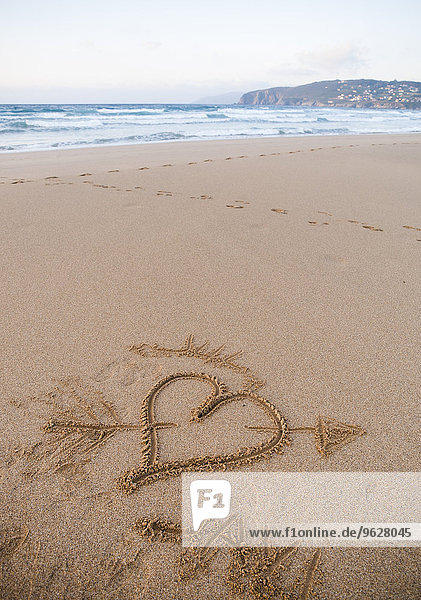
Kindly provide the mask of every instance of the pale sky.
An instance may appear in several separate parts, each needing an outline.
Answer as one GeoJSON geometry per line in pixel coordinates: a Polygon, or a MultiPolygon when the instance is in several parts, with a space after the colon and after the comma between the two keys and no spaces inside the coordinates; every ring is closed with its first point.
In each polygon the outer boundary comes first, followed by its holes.
{"type": "Polygon", "coordinates": [[[264,87],[295,85],[323,79],[348,78],[400,79],[421,80],[421,46],[420,42],[421,0],[257,0],[14,0],[0,0],[0,103],[51,102],[111,103],[190,102],[200,97],[234,91],[242,92],[264,87]]]}

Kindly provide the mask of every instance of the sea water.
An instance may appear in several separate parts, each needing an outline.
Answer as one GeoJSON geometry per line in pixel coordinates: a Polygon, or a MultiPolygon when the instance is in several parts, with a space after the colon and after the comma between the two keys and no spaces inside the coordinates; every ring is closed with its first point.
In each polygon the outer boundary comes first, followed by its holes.
{"type": "Polygon", "coordinates": [[[24,151],[93,146],[132,144],[181,140],[227,139],[261,137],[385,133],[404,133],[421,132],[421,111],[386,109],[363,109],[222,105],[162,104],[114,104],[92,105],[72,104],[12,105],[0,105],[0,152],[24,151]]]}

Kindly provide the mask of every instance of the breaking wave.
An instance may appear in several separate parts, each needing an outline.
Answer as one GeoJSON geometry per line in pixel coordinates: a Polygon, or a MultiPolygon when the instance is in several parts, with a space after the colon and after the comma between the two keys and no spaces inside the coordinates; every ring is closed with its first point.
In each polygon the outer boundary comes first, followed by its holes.
{"type": "Polygon", "coordinates": [[[297,107],[224,105],[192,105],[188,104],[158,105],[133,104],[75,105],[52,105],[0,105],[0,152],[77,147],[177,141],[196,139],[224,139],[254,137],[389,133],[408,133],[421,131],[421,111],[395,110],[297,107]]]}

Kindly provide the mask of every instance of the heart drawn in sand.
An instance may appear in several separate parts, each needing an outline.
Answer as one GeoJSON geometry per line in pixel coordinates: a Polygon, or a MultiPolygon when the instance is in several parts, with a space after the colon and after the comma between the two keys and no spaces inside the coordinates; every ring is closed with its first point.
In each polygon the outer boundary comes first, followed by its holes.
{"type": "MultiPolygon", "coordinates": [[[[208,342],[197,347],[190,334],[181,347],[169,348],[164,346],[143,344],[130,347],[131,351],[142,357],[174,356],[198,359],[207,364],[228,369],[242,377],[244,387],[234,392],[212,375],[194,371],[173,373],[164,377],[151,388],[141,402],[140,417],[138,423],[124,422],[111,402],[104,396],[103,392],[92,388],[77,378],[60,379],[54,389],[34,399],[50,409],[50,418],[43,428],[45,436],[43,440],[24,451],[22,456],[34,462],[27,472],[34,476],[44,472],[63,473],[75,473],[94,457],[112,437],[137,430],[141,437],[141,460],[138,467],[124,473],[119,479],[119,487],[128,493],[159,480],[180,475],[184,471],[202,471],[227,470],[259,460],[281,452],[284,444],[289,446],[291,433],[313,432],[317,451],[326,458],[340,448],[366,433],[363,428],[326,417],[318,417],[314,426],[289,427],[274,405],[258,394],[256,390],[265,384],[249,369],[236,361],[242,352],[231,354],[223,353],[225,345],[212,350],[208,342]],[[156,422],[155,405],[163,389],[179,380],[195,380],[211,386],[211,392],[201,404],[192,410],[190,422],[201,423],[227,403],[251,401],[272,421],[245,426],[250,430],[258,431],[265,436],[266,440],[254,446],[249,446],[230,453],[213,455],[196,456],[164,462],[158,461],[158,441],[157,432],[161,429],[175,427],[175,423],[156,422]]],[[[123,381],[117,368],[118,380],[124,386],[134,383],[126,375],[127,366],[132,367],[132,362],[123,361],[123,381]]],[[[104,379],[104,371],[100,372],[99,380],[104,379]]]]}
{"type": "Polygon", "coordinates": [[[119,485],[125,492],[130,493],[141,487],[166,478],[178,476],[184,471],[203,471],[226,470],[240,465],[249,464],[257,460],[268,457],[273,454],[281,452],[284,444],[289,444],[287,424],[285,420],[271,403],[262,397],[252,392],[242,390],[235,392],[229,391],[226,385],[220,382],[214,377],[204,373],[188,372],[180,372],[171,374],[157,382],[146,395],[142,402],[140,418],[140,423],[142,434],[142,460],[139,468],[126,472],[119,480],[119,485]],[[158,444],[157,430],[175,426],[173,423],[161,423],[154,421],[155,404],[162,390],[177,380],[197,380],[205,382],[211,386],[212,390],[203,403],[192,410],[191,421],[201,422],[224,405],[232,402],[248,400],[258,405],[272,420],[273,426],[266,428],[273,433],[267,440],[257,445],[240,449],[236,452],[223,455],[197,456],[183,460],[179,460],[162,463],[156,462],[158,444]]]}

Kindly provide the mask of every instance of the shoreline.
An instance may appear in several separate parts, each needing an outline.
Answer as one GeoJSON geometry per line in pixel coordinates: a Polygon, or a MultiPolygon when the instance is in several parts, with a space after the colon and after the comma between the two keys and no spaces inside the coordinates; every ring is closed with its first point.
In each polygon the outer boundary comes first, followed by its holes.
{"type": "Polygon", "coordinates": [[[348,145],[350,141],[362,142],[354,145],[368,146],[380,142],[389,145],[396,143],[421,143],[421,133],[398,134],[390,133],[368,134],[321,135],[259,137],[242,139],[204,140],[197,141],[183,140],[134,144],[101,146],[92,146],[81,148],[72,148],[0,153],[0,170],[4,175],[25,176],[43,176],[52,165],[61,175],[70,174],[80,165],[92,165],[104,160],[104,166],[117,161],[119,168],[134,168],[139,160],[149,161],[148,166],[156,166],[162,160],[187,160],[193,156],[199,160],[211,152],[213,158],[219,158],[229,151],[248,151],[267,152],[276,150],[288,152],[292,150],[307,149],[315,145],[324,147],[337,147],[344,143],[348,145]],[[63,164],[62,159],[69,162],[63,164]]]}
{"type": "Polygon", "coordinates": [[[129,143],[101,144],[97,144],[65,147],[61,148],[55,148],[51,147],[43,149],[15,150],[6,150],[0,151],[0,155],[53,152],[57,152],[73,150],[86,150],[100,148],[131,147],[148,146],[155,145],[159,146],[164,145],[195,143],[239,142],[256,141],[292,139],[337,138],[377,136],[408,136],[421,135],[421,131],[414,131],[412,132],[389,132],[345,133],[319,134],[315,133],[297,134],[291,134],[267,136],[243,136],[239,135],[226,138],[221,137],[196,139],[179,139],[156,141],[149,141],[129,143]]]}
{"type": "Polygon", "coordinates": [[[383,132],[352,133],[342,134],[344,133],[320,134],[315,133],[307,134],[289,134],[274,136],[250,136],[244,137],[240,136],[232,136],[228,138],[211,138],[194,140],[190,139],[181,140],[177,139],[172,140],[152,141],[137,142],[129,144],[122,144],[118,143],[112,144],[90,144],[60,148],[55,148],[51,147],[42,149],[14,150],[0,150],[0,157],[4,155],[9,155],[34,153],[57,152],[75,150],[86,150],[102,148],[133,147],[156,145],[165,145],[210,142],[228,142],[241,141],[289,139],[318,138],[326,138],[370,136],[406,136],[421,135],[418,130],[413,132],[391,133],[383,132]]]}

